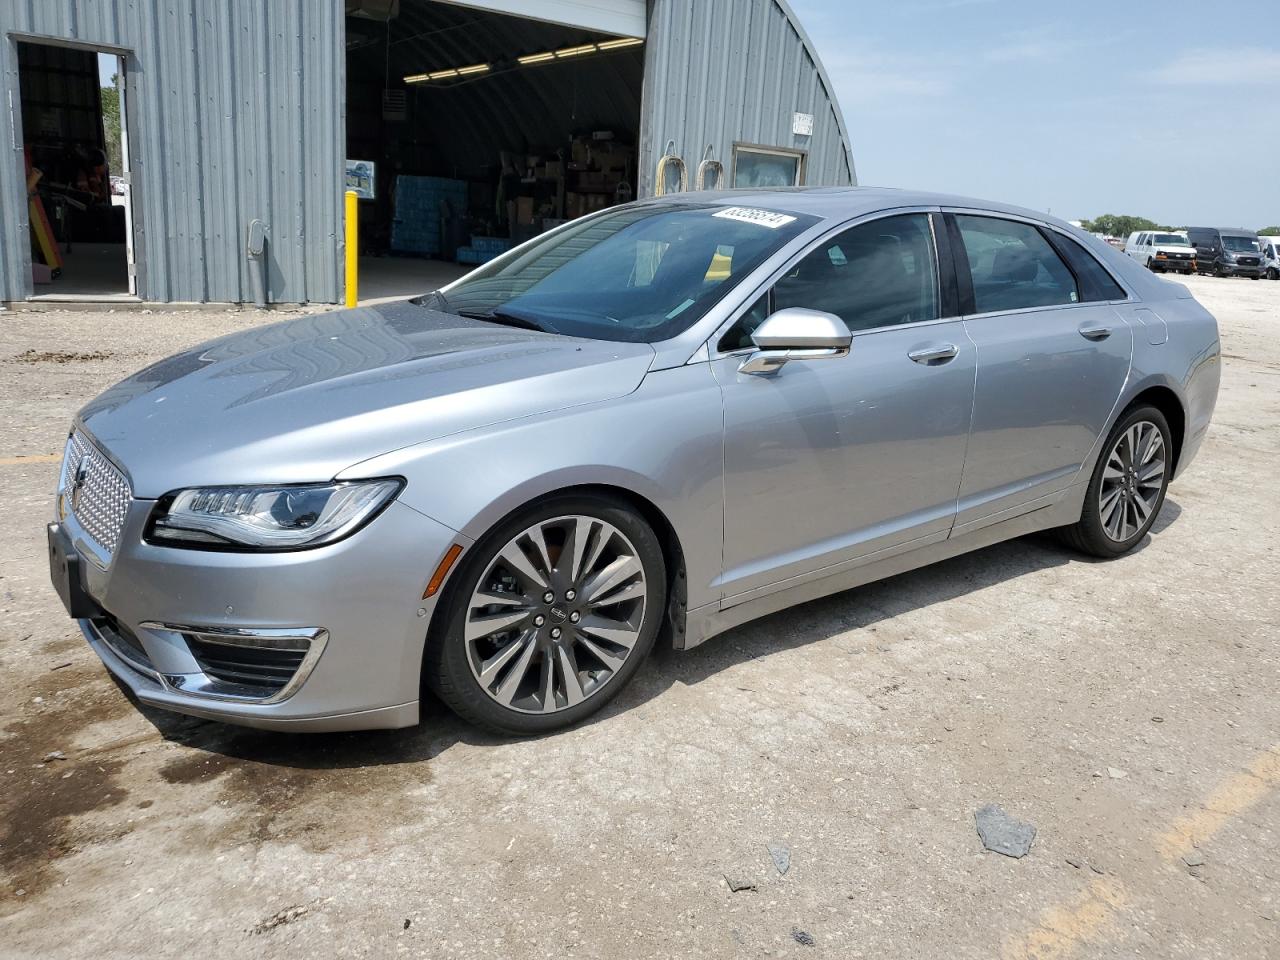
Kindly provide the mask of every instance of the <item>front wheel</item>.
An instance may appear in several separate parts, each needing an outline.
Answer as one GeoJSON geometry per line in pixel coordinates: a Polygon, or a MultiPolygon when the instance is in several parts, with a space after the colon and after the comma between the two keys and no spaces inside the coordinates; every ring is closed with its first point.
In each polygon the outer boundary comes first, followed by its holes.
{"type": "Polygon", "coordinates": [[[646,521],[621,502],[599,496],[558,496],[510,517],[475,546],[452,582],[424,660],[424,679],[457,714],[472,722],[504,734],[533,735],[571,725],[598,711],[629,681],[651,649],[663,617],[666,595],[666,569],[660,544],[646,521]]]}
{"type": "Polygon", "coordinates": [[[1275,268],[1269,268],[1267,273],[1268,279],[1275,281],[1276,280],[1280,280],[1280,271],[1275,268]]]}
{"type": "Polygon", "coordinates": [[[1087,490],[1080,520],[1062,531],[1065,540],[1081,552],[1110,559],[1128,552],[1146,535],[1163,505],[1172,469],[1170,430],[1166,418],[1156,407],[1145,405],[1132,410],[1118,422],[1107,439],[1087,490]]]}

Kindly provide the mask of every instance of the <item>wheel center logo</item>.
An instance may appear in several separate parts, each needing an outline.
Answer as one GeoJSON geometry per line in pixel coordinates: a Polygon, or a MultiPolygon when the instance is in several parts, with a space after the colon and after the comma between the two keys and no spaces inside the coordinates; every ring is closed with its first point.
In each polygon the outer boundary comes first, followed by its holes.
{"type": "Polygon", "coordinates": [[[557,622],[562,623],[567,619],[567,615],[564,609],[558,606],[554,606],[549,609],[549,614],[552,619],[557,622]]]}

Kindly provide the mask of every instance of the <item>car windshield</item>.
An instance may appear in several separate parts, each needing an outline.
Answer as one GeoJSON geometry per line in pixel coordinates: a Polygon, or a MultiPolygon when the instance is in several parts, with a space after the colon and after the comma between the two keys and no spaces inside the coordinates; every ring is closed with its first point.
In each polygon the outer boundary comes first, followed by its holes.
{"type": "Polygon", "coordinates": [[[1259,248],[1256,240],[1252,238],[1244,236],[1223,234],[1222,241],[1224,249],[1234,252],[1257,252],[1259,248]]]}
{"type": "Polygon", "coordinates": [[[1189,242],[1185,237],[1175,234],[1156,234],[1154,240],[1155,244],[1173,246],[1189,246],[1189,242]]]}
{"type": "Polygon", "coordinates": [[[691,326],[747,274],[794,237],[818,221],[816,217],[720,204],[685,203],[621,207],[564,228],[482,267],[435,296],[432,305],[453,313],[575,336],[622,342],[655,342],[673,337],[691,326]]]}

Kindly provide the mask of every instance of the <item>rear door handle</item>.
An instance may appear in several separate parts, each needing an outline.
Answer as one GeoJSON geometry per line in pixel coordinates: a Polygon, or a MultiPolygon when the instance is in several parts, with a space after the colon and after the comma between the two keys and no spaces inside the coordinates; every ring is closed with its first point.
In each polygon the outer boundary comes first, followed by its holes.
{"type": "Polygon", "coordinates": [[[958,354],[958,347],[952,343],[933,345],[913,350],[908,353],[908,357],[914,362],[926,365],[938,365],[948,362],[958,354]]]}
{"type": "Polygon", "coordinates": [[[1099,341],[1107,339],[1113,332],[1111,327],[1097,323],[1087,323],[1082,325],[1078,328],[1078,332],[1086,339],[1094,341],[1099,341]]]}

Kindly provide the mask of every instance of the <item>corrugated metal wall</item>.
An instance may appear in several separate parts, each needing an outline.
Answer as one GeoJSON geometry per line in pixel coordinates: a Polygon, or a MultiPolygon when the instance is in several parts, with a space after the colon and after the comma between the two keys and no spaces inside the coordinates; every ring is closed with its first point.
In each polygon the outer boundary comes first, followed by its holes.
{"type": "Polygon", "coordinates": [[[269,224],[269,300],[336,302],[340,293],[345,84],[344,7],[337,0],[0,0],[0,109],[8,108],[12,120],[0,126],[0,300],[21,300],[30,289],[30,261],[22,154],[14,132],[21,130],[16,39],[72,41],[127,50],[128,106],[139,296],[154,301],[251,301],[252,287],[244,253],[247,224],[257,216],[269,224]]]}
{"type": "Polygon", "coordinates": [[[840,112],[820,62],[785,0],[653,0],[648,33],[640,156],[650,161],[641,164],[640,195],[652,195],[656,162],[671,139],[688,167],[691,186],[705,147],[711,143],[714,157],[723,163],[727,179],[731,172],[733,143],[742,142],[806,151],[806,185],[844,185],[856,182],[853,160],[840,112]],[[811,113],[815,119],[811,137],[792,134],[793,113],[811,113]]]}

